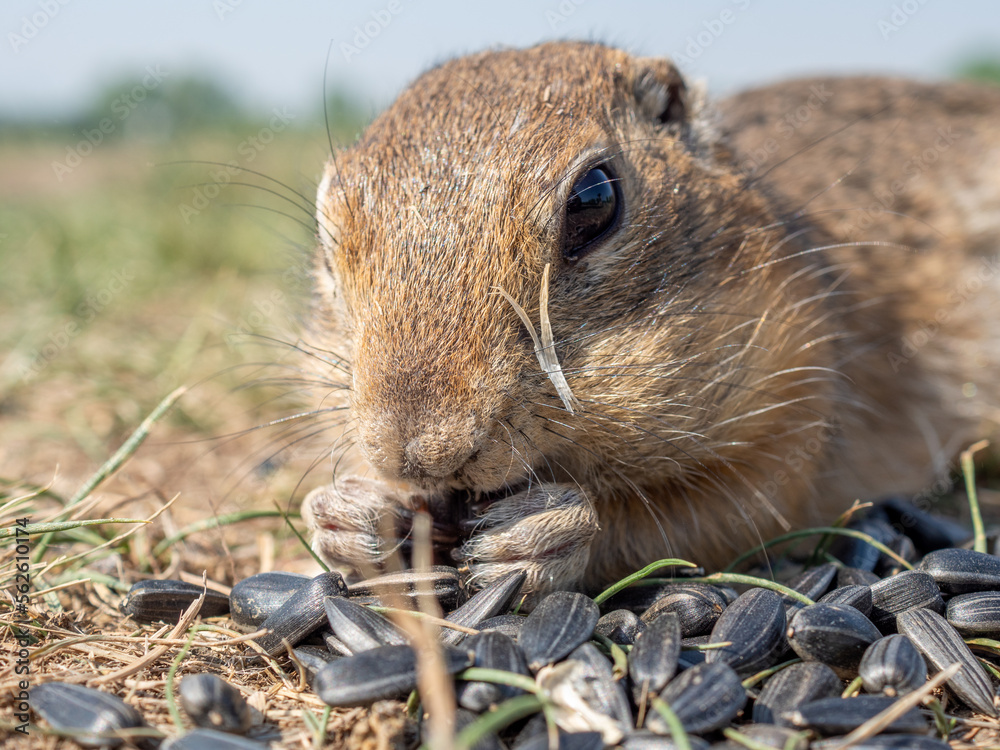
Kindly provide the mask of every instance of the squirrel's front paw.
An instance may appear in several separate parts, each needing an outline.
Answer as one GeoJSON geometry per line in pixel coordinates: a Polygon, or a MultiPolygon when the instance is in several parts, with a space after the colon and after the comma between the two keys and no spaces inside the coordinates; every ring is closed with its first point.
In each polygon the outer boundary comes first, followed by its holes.
{"type": "Polygon", "coordinates": [[[333,484],[317,488],[307,495],[302,506],[302,514],[306,524],[312,532],[312,548],[325,562],[337,569],[349,569],[367,574],[381,570],[382,564],[397,545],[396,535],[401,509],[406,507],[408,498],[393,487],[377,480],[351,476],[340,478],[333,484]]]}
{"type": "Polygon", "coordinates": [[[556,589],[580,588],[589,559],[591,543],[599,529],[597,515],[581,489],[573,485],[541,484],[515,495],[493,502],[481,517],[472,536],[457,551],[458,557],[469,565],[473,583],[483,586],[513,570],[523,570],[529,574],[524,589],[535,594],[556,589]]]}

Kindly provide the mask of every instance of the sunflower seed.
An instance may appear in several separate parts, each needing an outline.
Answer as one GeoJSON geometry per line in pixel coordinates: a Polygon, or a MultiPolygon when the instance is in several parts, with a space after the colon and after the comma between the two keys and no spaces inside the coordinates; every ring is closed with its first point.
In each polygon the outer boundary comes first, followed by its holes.
{"type": "Polygon", "coordinates": [[[878,629],[858,610],[846,605],[816,603],[799,610],[792,616],[787,633],[788,642],[795,653],[805,661],[817,661],[828,665],[843,677],[850,677],[855,673],[867,647],[882,637],[878,629]]]}
{"type": "Polygon", "coordinates": [[[748,675],[777,663],[788,646],[785,639],[786,619],[781,599],[775,592],[762,588],[755,588],[746,592],[728,607],[713,627],[709,643],[730,642],[730,645],[708,651],[704,659],[708,663],[725,663],[733,667],[739,675],[748,675]]]}
{"type": "Polygon", "coordinates": [[[800,706],[818,699],[838,696],[842,689],[841,681],[829,666],[818,662],[794,664],[781,670],[767,680],[753,707],[753,721],[762,724],[785,723],[779,718],[787,712],[793,711],[800,706]]]}
{"type": "MultiPolygon", "coordinates": [[[[742,727],[739,731],[740,736],[760,746],[764,746],[781,750],[808,750],[809,745],[807,733],[772,724],[755,724],[742,727]]],[[[740,748],[747,746],[740,744],[740,748]]]]}
{"type": "MultiPolygon", "coordinates": [[[[910,538],[904,535],[899,535],[886,546],[904,560],[911,563],[920,558],[913,542],[910,538]]],[[[882,553],[875,568],[874,572],[881,577],[886,577],[895,575],[907,569],[900,561],[882,553]]]]}
{"type": "Polygon", "coordinates": [[[866,651],[858,668],[859,675],[862,679],[865,690],[870,693],[883,693],[891,698],[911,692],[922,686],[927,681],[927,667],[924,659],[906,636],[897,634],[885,637],[871,644],[866,651]]]}
{"type": "MultiPolygon", "coordinates": [[[[677,750],[679,746],[671,737],[659,735],[645,730],[640,730],[625,737],[619,746],[623,750],[677,750]]],[[[691,750],[709,750],[710,746],[708,742],[699,737],[691,735],[687,737],[691,750]]]]}
{"type": "MultiPolygon", "coordinates": [[[[525,571],[514,571],[503,576],[490,585],[470,597],[467,602],[446,616],[446,620],[455,624],[473,628],[479,627],[483,622],[496,616],[510,608],[520,593],[527,576],[525,571]]],[[[464,632],[444,628],[441,633],[441,642],[450,645],[457,645],[467,636],[464,632]]]]}
{"type": "Polygon", "coordinates": [[[587,688],[581,691],[584,701],[600,713],[610,717],[626,732],[633,728],[631,709],[623,683],[614,679],[611,665],[608,660],[593,643],[587,642],[576,648],[569,656],[567,661],[576,661],[586,666],[583,675],[587,688]]]}
{"type": "Polygon", "coordinates": [[[229,597],[232,618],[238,627],[247,631],[254,631],[295,592],[310,580],[308,576],[289,572],[272,571],[255,574],[234,584],[229,597]]]}
{"type": "Polygon", "coordinates": [[[206,729],[202,728],[189,732],[166,743],[162,746],[162,750],[259,750],[269,747],[270,744],[212,729],[206,729]]]}
{"type": "Polygon", "coordinates": [[[844,567],[838,570],[836,585],[842,587],[854,585],[864,585],[869,586],[881,579],[874,572],[851,567],[844,567]]]}
{"type": "MultiPolygon", "coordinates": [[[[882,553],[867,541],[845,536],[837,536],[830,548],[830,554],[839,560],[846,566],[868,571],[873,571],[878,563],[882,553]]],[[[847,524],[847,528],[866,534],[884,545],[890,545],[899,534],[884,518],[879,518],[877,513],[866,518],[860,519],[853,519],[847,524]]]]}
{"type": "Polygon", "coordinates": [[[255,640],[257,644],[269,655],[273,656],[284,651],[286,641],[289,646],[295,646],[326,622],[324,599],[329,596],[342,596],[346,594],[346,587],[339,573],[331,571],[317,575],[285,601],[283,605],[266,619],[261,626],[271,632],[255,640]]]}
{"type": "MultiPolygon", "coordinates": [[[[952,746],[948,742],[932,737],[914,734],[897,734],[895,735],[877,735],[867,739],[855,741],[851,745],[851,750],[951,750],[952,746]]],[[[841,748],[843,744],[843,736],[826,740],[812,741],[809,746],[811,750],[821,750],[841,748]]]]}
{"type": "Polygon", "coordinates": [[[947,602],[946,618],[962,635],[971,637],[980,636],[986,636],[995,637],[1000,635],[1000,592],[994,591],[986,591],[959,595],[952,598],[947,602]]]}
{"type": "MultiPolygon", "coordinates": [[[[460,575],[457,569],[449,566],[432,566],[424,571],[411,569],[382,575],[349,585],[348,590],[351,597],[375,597],[381,605],[393,606],[398,605],[399,596],[415,603],[429,592],[437,601],[440,607],[446,611],[455,608],[463,597],[460,575]]],[[[372,603],[366,599],[365,604],[372,603]]]]}
{"type": "Polygon", "coordinates": [[[938,550],[927,555],[920,564],[920,570],[932,576],[943,593],[955,595],[981,591],[1000,590],[1000,558],[972,550],[952,548],[938,550]]]}
{"type": "Polygon", "coordinates": [[[353,654],[384,645],[404,645],[409,642],[404,633],[385,617],[344,597],[327,597],[324,601],[324,607],[330,627],[335,637],[353,654]]]}
{"type": "Polygon", "coordinates": [[[545,597],[526,619],[519,636],[518,643],[527,657],[529,667],[534,671],[561,659],[591,637],[600,615],[598,607],[590,598],[578,593],[568,592],[555,592],[545,597]]]}
{"type": "Polygon", "coordinates": [[[622,685],[613,679],[610,664],[592,643],[586,643],[573,651],[566,660],[543,668],[538,672],[537,683],[545,698],[554,708],[552,715],[560,728],[568,732],[599,731],[607,744],[616,744],[632,727],[631,709],[622,685]]]}
{"type": "MultiPolygon", "coordinates": [[[[837,573],[837,566],[832,563],[827,563],[808,569],[797,575],[787,582],[786,586],[800,593],[813,600],[817,599],[828,591],[837,573]]],[[[783,595],[783,600],[790,604],[799,604],[798,600],[783,595]]]]}
{"type": "MultiPolygon", "coordinates": [[[[314,678],[313,688],[319,698],[329,705],[337,707],[365,706],[380,700],[399,697],[413,690],[417,683],[417,663],[415,651],[408,646],[383,646],[339,659],[323,667],[314,678]]],[[[443,647],[443,660],[445,671],[449,674],[454,674],[470,666],[473,661],[472,651],[443,647]]]]}
{"type": "Polygon", "coordinates": [[[907,636],[924,657],[931,673],[936,673],[957,662],[963,666],[958,673],[946,683],[951,692],[970,708],[993,717],[998,716],[992,684],[988,676],[960,635],[942,616],[928,609],[913,609],[897,616],[897,624],[900,633],[907,636]]]}
{"type": "Polygon", "coordinates": [[[292,650],[294,655],[305,671],[308,682],[311,686],[317,672],[324,666],[341,657],[332,653],[325,648],[317,646],[300,646],[292,650]]]}
{"type": "MultiPolygon", "coordinates": [[[[834,697],[822,699],[805,704],[794,710],[783,714],[781,718],[797,728],[812,729],[825,735],[846,734],[891,706],[896,699],[879,695],[862,695],[849,698],[834,697]]],[[[882,731],[887,732],[922,732],[928,730],[928,722],[914,707],[898,718],[882,731]]]]}
{"type": "Polygon", "coordinates": [[[244,733],[250,728],[252,719],[250,708],[239,690],[214,674],[203,673],[187,675],[181,680],[179,688],[180,704],[197,726],[235,733],[244,733]]]}
{"type": "Polygon", "coordinates": [[[728,605],[726,598],[716,587],[705,584],[692,584],[677,584],[667,588],[661,596],[642,614],[640,619],[647,624],[656,619],[664,613],[669,612],[676,614],[681,628],[682,637],[689,637],[709,633],[728,605]]]}
{"type": "Polygon", "coordinates": [[[493,617],[481,622],[478,627],[481,632],[489,632],[491,631],[500,632],[517,642],[521,631],[527,618],[520,615],[508,614],[493,617]]]}
{"type": "Polygon", "coordinates": [[[870,619],[885,634],[896,632],[896,619],[898,614],[914,608],[926,608],[941,614],[946,610],[937,585],[932,577],[925,572],[914,570],[903,572],[875,583],[871,587],[873,605],[870,619]]]}
{"type": "Polygon", "coordinates": [[[885,512],[887,519],[894,527],[899,529],[911,539],[919,552],[925,555],[935,550],[952,547],[958,547],[971,538],[969,530],[961,524],[945,517],[930,514],[918,509],[915,505],[904,498],[896,496],[882,501],[878,506],[885,512]]]}
{"type": "Polygon", "coordinates": [[[120,605],[120,611],[139,622],[153,622],[158,621],[177,622],[185,610],[205,592],[205,598],[199,614],[204,618],[229,614],[229,599],[225,594],[193,584],[178,580],[164,579],[139,581],[133,585],[120,605]]]}
{"type": "Polygon", "coordinates": [[[659,693],[667,684],[677,671],[680,651],[680,629],[677,616],[671,612],[666,612],[651,622],[646,629],[637,639],[628,656],[629,673],[633,684],[633,696],[638,704],[643,694],[653,695],[659,693]]]}
{"type": "Polygon", "coordinates": [[[122,738],[114,735],[116,731],[143,726],[143,718],[137,710],[114,695],[80,685],[54,682],[36,685],[29,693],[31,708],[55,729],[72,732],[74,741],[82,745],[94,747],[116,747],[122,744],[122,738]]]}
{"type": "Polygon", "coordinates": [[[637,637],[642,633],[646,625],[640,618],[628,609],[620,609],[611,611],[600,618],[595,628],[595,633],[599,634],[620,645],[632,645],[637,637]]]}
{"type": "MultiPolygon", "coordinates": [[[[659,697],[670,706],[687,732],[697,734],[719,729],[729,724],[744,707],[747,695],[736,672],[724,662],[697,665],[681,673],[664,688],[659,697]]],[[[668,733],[668,727],[662,717],[654,710],[647,719],[647,727],[657,732],[668,733]]]]}
{"type": "MultiPolygon", "coordinates": [[[[474,666],[526,675],[530,675],[523,653],[511,639],[499,632],[483,632],[466,638],[462,645],[463,648],[474,652],[474,666]]],[[[520,689],[510,686],[478,681],[459,683],[456,692],[458,703],[465,708],[478,712],[484,711],[491,706],[521,693],[520,689]]]]}
{"type": "Polygon", "coordinates": [[[872,595],[870,585],[846,585],[832,590],[819,599],[817,603],[834,604],[844,604],[855,608],[868,618],[872,608],[872,595]]]}

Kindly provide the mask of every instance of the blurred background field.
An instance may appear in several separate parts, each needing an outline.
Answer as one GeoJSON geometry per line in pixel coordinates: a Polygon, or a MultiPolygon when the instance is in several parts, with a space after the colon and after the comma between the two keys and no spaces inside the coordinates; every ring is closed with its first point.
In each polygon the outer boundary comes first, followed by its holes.
{"type": "MultiPolygon", "coordinates": [[[[32,0],[4,8],[0,20],[6,36],[0,79],[0,483],[6,497],[43,485],[62,498],[71,496],[166,394],[181,384],[191,388],[119,474],[100,489],[100,511],[139,518],[181,493],[156,539],[200,517],[250,508],[295,507],[306,490],[328,479],[331,468],[320,461],[311,477],[299,484],[325,446],[322,434],[297,444],[283,426],[252,429],[312,405],[294,385],[260,385],[302,363],[291,349],[308,303],[308,260],[313,242],[311,219],[315,183],[332,144],[349,143],[392,94],[422,69],[450,55],[498,43],[525,45],[547,38],[597,38],[651,54],[683,56],[682,69],[720,91],[785,75],[863,70],[940,77],[1000,78],[999,12],[989,3],[968,3],[959,11],[915,3],[913,14],[890,3],[849,3],[835,11],[736,0],[713,5],[625,3],[614,22],[603,6],[576,0],[543,4],[520,2],[473,17],[459,4],[366,3],[348,11],[317,3],[281,13],[230,0],[141,11],[161,15],[139,27],[140,11],[111,3],[60,4],[54,15],[32,0]],[[329,133],[323,121],[324,65],[329,75],[325,91],[329,133]]],[[[258,570],[283,553],[310,567],[298,543],[270,519],[231,532],[246,549],[236,557],[258,570]]],[[[237,561],[224,555],[217,577],[232,580],[237,561]]],[[[206,535],[205,560],[217,552],[223,538],[206,535]]],[[[134,561],[148,573],[158,564],[136,551],[134,561]]]]}

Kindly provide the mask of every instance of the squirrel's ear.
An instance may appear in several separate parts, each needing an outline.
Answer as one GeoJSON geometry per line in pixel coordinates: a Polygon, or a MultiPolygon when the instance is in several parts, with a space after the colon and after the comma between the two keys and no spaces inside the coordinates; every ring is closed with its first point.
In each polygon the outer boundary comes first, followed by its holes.
{"type": "Polygon", "coordinates": [[[669,60],[657,58],[642,58],[637,61],[634,93],[639,106],[639,110],[649,118],[663,124],[680,123],[687,119],[687,87],[677,68],[669,60]]]}

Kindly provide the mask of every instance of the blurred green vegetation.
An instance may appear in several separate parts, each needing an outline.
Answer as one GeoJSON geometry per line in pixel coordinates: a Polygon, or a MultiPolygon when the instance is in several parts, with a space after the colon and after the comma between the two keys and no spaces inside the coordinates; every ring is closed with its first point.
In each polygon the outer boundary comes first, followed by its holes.
{"type": "MultiPolygon", "coordinates": [[[[313,207],[316,185],[331,147],[354,141],[368,116],[347,91],[333,90],[328,97],[329,133],[322,112],[248,111],[211,79],[167,78],[138,97],[135,80],[108,86],[89,108],[57,121],[0,118],[0,442],[50,445],[44,450],[25,448],[5,472],[27,477],[35,460],[40,472],[70,465],[75,451],[102,460],[162,396],[177,386],[215,377],[241,362],[279,358],[288,352],[243,351],[235,339],[268,336],[294,341],[296,322],[308,303],[305,280],[314,239],[313,207]]],[[[230,396],[247,378],[244,370],[219,379],[184,403],[205,399],[212,408],[184,407],[171,415],[172,422],[198,436],[228,431],[236,422],[232,414],[264,402],[259,393],[230,396]]],[[[277,406],[257,418],[258,422],[281,413],[277,406]]]]}
{"type": "MultiPolygon", "coordinates": [[[[295,248],[311,244],[314,188],[331,144],[350,142],[365,125],[361,107],[346,92],[334,91],[329,98],[330,133],[328,138],[322,112],[247,112],[218,83],[189,76],[147,88],[128,80],[106,88],[91,107],[58,123],[0,118],[0,305],[34,311],[33,319],[81,315],[89,295],[97,293],[125,268],[133,279],[118,299],[149,302],[167,291],[221,274],[243,277],[284,271],[295,248]]],[[[10,330],[0,340],[10,346],[10,330]]]]}
{"type": "Polygon", "coordinates": [[[1000,58],[983,56],[971,58],[957,67],[956,74],[958,78],[1000,85],[1000,58]]]}

